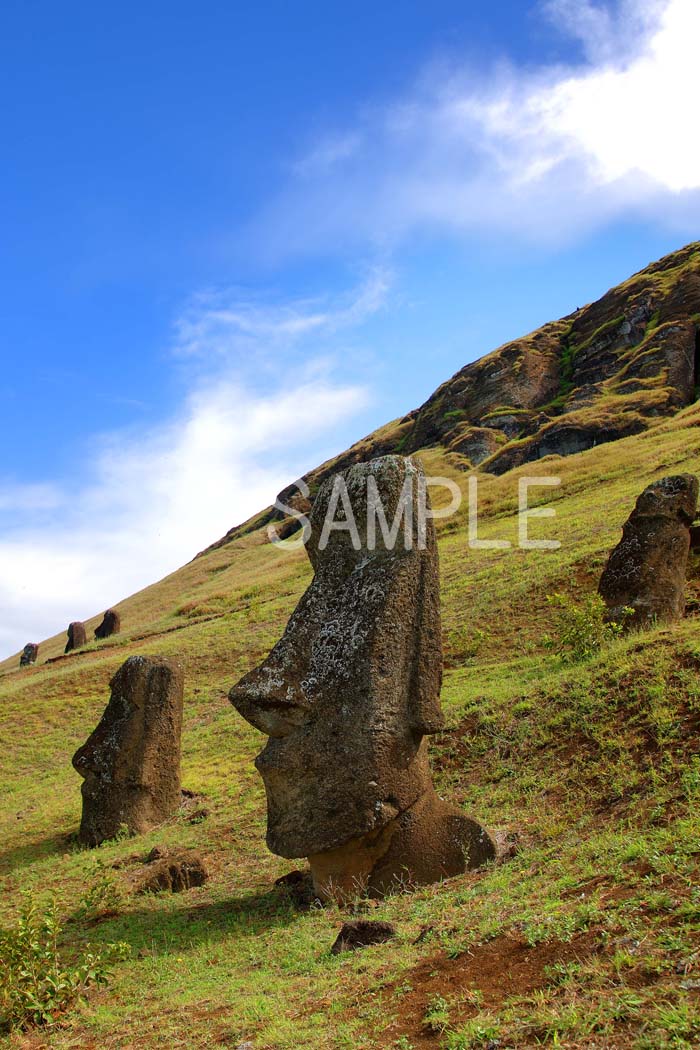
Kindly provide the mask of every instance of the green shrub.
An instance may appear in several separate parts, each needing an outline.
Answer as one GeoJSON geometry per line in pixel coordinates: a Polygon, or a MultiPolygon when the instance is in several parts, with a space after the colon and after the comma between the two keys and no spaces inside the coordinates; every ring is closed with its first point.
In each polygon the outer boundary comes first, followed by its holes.
{"type": "MultiPolygon", "coordinates": [[[[548,637],[544,640],[548,646],[555,649],[568,662],[578,662],[590,658],[600,650],[602,646],[620,635],[624,629],[624,624],[612,621],[606,621],[606,606],[599,594],[588,594],[582,602],[577,603],[567,596],[560,593],[547,595],[547,602],[555,610],[556,618],[555,625],[557,637],[553,639],[548,637]]],[[[633,609],[624,609],[625,619],[633,613],[633,609]]]]}
{"type": "Polygon", "coordinates": [[[26,897],[15,924],[10,928],[0,929],[0,1027],[6,1030],[53,1023],[58,1015],[79,998],[90,984],[106,983],[111,963],[127,954],[128,946],[122,943],[103,946],[98,950],[88,944],[83,945],[79,957],[69,961],[61,957],[58,945],[61,928],[55,900],[40,907],[31,897],[26,897]]]}

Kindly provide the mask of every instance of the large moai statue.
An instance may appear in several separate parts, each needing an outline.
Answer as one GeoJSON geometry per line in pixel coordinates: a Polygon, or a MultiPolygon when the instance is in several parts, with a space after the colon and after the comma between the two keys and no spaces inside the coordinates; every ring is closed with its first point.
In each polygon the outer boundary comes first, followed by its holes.
{"type": "Polygon", "coordinates": [[[38,657],[39,649],[39,645],[36,643],[26,643],[20,656],[20,667],[25,667],[34,665],[38,657]]]}
{"type": "Polygon", "coordinates": [[[425,515],[427,496],[423,469],[410,458],[387,456],[356,466],[324,482],[313,505],[307,550],[316,575],[291,617],[284,634],[262,665],[245,676],[229,693],[236,710],[270,738],[255,761],[266,788],[268,811],[267,843],[271,851],[286,858],[308,857],[317,895],[342,899],[361,891],[378,897],[392,888],[430,883],[462,872],[495,856],[495,845],[481,826],[436,796],[429,769],[426,736],[441,731],[444,723],[439,701],[442,672],[438,556],[433,522],[425,515]]]}
{"type": "Polygon", "coordinates": [[[119,633],[121,626],[119,613],[112,609],[108,609],[104,614],[103,620],[95,630],[94,634],[96,639],[104,639],[113,635],[119,633]]]}
{"type": "Polygon", "coordinates": [[[64,655],[87,644],[87,636],[84,623],[78,621],[74,621],[69,624],[67,631],[67,643],[64,650],[64,655]]]}
{"type": "Polygon", "coordinates": [[[92,846],[114,837],[124,825],[133,834],[145,832],[172,816],[180,804],[180,762],[183,697],[183,671],[178,663],[158,656],[131,656],[119,669],[110,682],[111,697],[99,724],[86,742],[73,756],[73,766],[83,778],[82,791],[83,804],[79,838],[82,843],[92,846]]]}
{"type": "Polygon", "coordinates": [[[690,527],[696,516],[698,500],[698,479],[691,473],[666,477],[649,485],[638,498],[634,510],[623,527],[622,539],[611,553],[599,584],[599,592],[607,607],[609,618],[629,626],[644,626],[656,622],[668,622],[680,619],[684,615],[687,565],[690,546],[690,527]],[[625,614],[625,608],[634,610],[632,615],[625,614]]]}

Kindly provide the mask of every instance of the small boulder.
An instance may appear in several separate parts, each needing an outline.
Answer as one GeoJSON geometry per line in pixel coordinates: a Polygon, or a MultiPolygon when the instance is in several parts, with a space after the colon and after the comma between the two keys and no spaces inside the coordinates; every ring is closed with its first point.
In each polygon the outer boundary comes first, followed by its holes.
{"type": "Polygon", "coordinates": [[[609,619],[631,626],[643,626],[655,622],[673,622],[684,615],[687,564],[691,540],[690,530],[697,511],[699,484],[695,475],[684,474],[664,478],[648,486],[637,499],[636,506],[623,528],[623,537],[611,554],[601,578],[598,590],[606,605],[609,619]],[[626,615],[624,609],[633,609],[632,615],[626,615]]]}
{"type": "Polygon", "coordinates": [[[64,650],[64,655],[87,644],[87,636],[84,623],[79,621],[74,621],[69,624],[67,632],[67,643],[64,650]]]}
{"type": "Polygon", "coordinates": [[[119,633],[121,626],[119,613],[112,609],[108,609],[104,614],[103,620],[95,630],[94,634],[96,639],[104,639],[113,635],[119,633]]]}
{"type": "Polygon", "coordinates": [[[144,867],[135,879],[135,889],[137,893],[180,892],[203,885],[207,881],[208,871],[200,854],[191,850],[166,850],[156,847],[149,854],[144,867]]]}
{"type": "Polygon", "coordinates": [[[331,949],[331,954],[336,955],[344,952],[357,950],[362,948],[385,943],[396,936],[396,930],[393,924],[386,922],[360,919],[345,923],[331,949]]]}
{"type": "Polygon", "coordinates": [[[39,645],[36,643],[27,643],[24,648],[20,657],[20,667],[25,667],[34,665],[38,657],[39,649],[39,645]]]}
{"type": "Polygon", "coordinates": [[[300,910],[308,910],[315,903],[321,903],[314,891],[313,879],[310,871],[293,870],[275,880],[275,886],[279,887],[286,892],[292,904],[300,910]]]}

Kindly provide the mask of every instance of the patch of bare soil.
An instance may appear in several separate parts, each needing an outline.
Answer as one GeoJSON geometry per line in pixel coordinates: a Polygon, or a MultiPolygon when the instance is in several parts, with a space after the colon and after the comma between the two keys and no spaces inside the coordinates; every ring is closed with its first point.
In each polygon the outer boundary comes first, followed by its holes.
{"type": "Polygon", "coordinates": [[[387,1047],[404,1035],[415,1048],[440,1046],[440,1032],[432,1031],[425,1023],[426,1014],[438,996],[449,1003],[451,1026],[466,1021],[485,1009],[497,1009],[512,999],[529,995],[551,983],[550,967],[583,960],[601,951],[596,931],[587,931],[568,942],[548,941],[532,946],[513,935],[502,935],[451,959],[443,953],[432,956],[418,964],[399,981],[385,988],[387,1007],[394,1001],[398,1006],[396,1017],[380,1035],[387,1047]]]}

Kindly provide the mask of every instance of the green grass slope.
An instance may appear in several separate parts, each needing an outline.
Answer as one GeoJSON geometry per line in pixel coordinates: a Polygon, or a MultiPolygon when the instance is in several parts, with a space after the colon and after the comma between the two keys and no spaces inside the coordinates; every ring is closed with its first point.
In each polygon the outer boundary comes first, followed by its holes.
{"type": "MultiPolygon", "coordinates": [[[[20,673],[14,660],[0,665],[0,922],[11,922],[25,893],[56,896],[64,921],[63,947],[68,956],[86,943],[128,942],[130,956],[117,964],[110,982],[47,1028],[5,1035],[3,1046],[71,1048],[237,1047],[242,1042],[261,1048],[490,1047],[655,1048],[700,1046],[700,757],[700,621],[695,618],[612,643],[586,664],[567,665],[545,644],[553,622],[547,595],[557,590],[578,599],[594,591],[603,565],[640,490],[655,478],[682,471],[700,472],[700,406],[694,405],[643,433],[566,458],[548,457],[535,470],[562,476],[561,488],[533,490],[557,515],[531,524],[533,534],[562,540],[557,551],[469,550],[466,504],[456,517],[439,522],[446,671],[443,698],[450,729],[432,741],[433,772],[442,794],[518,844],[512,857],[492,867],[365,908],[399,928],[394,943],[335,958],[328,951],[347,912],[334,907],[300,912],[273,881],[293,866],[265,849],[265,796],[252,761],[263,740],[227,703],[226,692],[274,644],[312,573],[304,554],[271,546],[259,530],[213,549],[171,576],[120,604],[124,634],[62,659],[63,637],[42,644],[42,657],[60,657],[20,673]],[[96,723],[107,701],[109,676],[133,652],[155,652],[180,657],[186,669],[183,781],[209,815],[193,824],[188,810],[148,835],[81,851],[74,842],[80,811],[79,779],[69,761],[96,723]],[[129,874],[154,845],[196,847],[212,871],[207,885],[178,895],[138,896],[129,890],[129,874]]],[[[531,466],[480,479],[480,537],[516,540],[517,481],[531,466]]],[[[420,453],[428,473],[450,476],[466,489],[466,475],[443,448],[420,453]]],[[[695,563],[688,582],[692,597],[700,587],[695,563]]]]}

